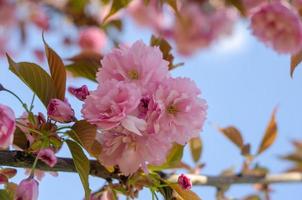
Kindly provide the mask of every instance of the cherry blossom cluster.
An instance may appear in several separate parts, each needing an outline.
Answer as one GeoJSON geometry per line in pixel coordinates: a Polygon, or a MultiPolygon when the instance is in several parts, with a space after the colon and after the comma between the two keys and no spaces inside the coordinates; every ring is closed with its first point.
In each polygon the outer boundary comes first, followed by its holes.
{"type": "MultiPolygon", "coordinates": [[[[160,0],[151,0],[147,6],[143,0],[134,0],[128,9],[130,14],[138,24],[151,27],[156,33],[169,39],[174,40],[179,52],[184,55],[191,55],[200,49],[208,47],[224,35],[229,35],[232,31],[234,22],[239,19],[239,12],[221,2],[215,1],[197,1],[191,0],[179,1],[177,5],[178,13],[173,14],[171,19],[171,15],[167,15],[167,11],[161,6],[160,0]]],[[[243,11],[251,23],[250,27],[253,35],[257,37],[262,42],[276,51],[280,53],[295,54],[302,48],[302,25],[301,18],[299,13],[302,9],[302,4],[301,0],[295,0],[291,1],[283,0],[242,0],[243,11]]]]}
{"type": "Polygon", "coordinates": [[[208,1],[194,1],[190,0],[180,1],[177,2],[177,13],[170,14],[161,4],[161,1],[157,0],[151,0],[148,5],[142,0],[134,0],[128,9],[130,14],[139,25],[148,26],[150,27],[158,34],[169,39],[174,40],[177,47],[178,52],[184,55],[191,55],[201,48],[207,48],[220,38],[223,36],[229,35],[232,31],[233,25],[238,16],[235,10],[221,5],[217,6],[212,4],[208,1]]]}
{"type": "Polygon", "coordinates": [[[147,165],[162,165],[166,160],[167,154],[175,142],[184,146],[192,137],[197,137],[202,129],[206,117],[207,105],[204,99],[200,98],[201,93],[193,81],[187,78],[173,78],[168,70],[168,62],[164,60],[161,52],[158,47],[150,47],[146,45],[141,41],[137,41],[131,46],[121,46],[105,56],[101,62],[102,66],[97,74],[98,88],[89,94],[84,102],[82,110],[83,117],[89,122],[96,125],[100,129],[96,139],[102,144],[102,151],[99,157],[100,162],[107,166],[113,166],[118,165],[121,171],[126,175],[132,174],[140,168],[148,172],[147,165]]]}

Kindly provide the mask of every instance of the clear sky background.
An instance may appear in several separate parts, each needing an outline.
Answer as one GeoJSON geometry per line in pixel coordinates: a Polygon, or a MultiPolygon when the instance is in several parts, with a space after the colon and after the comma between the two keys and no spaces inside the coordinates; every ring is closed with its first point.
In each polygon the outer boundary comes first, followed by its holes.
{"type": "MultiPolygon", "coordinates": [[[[201,173],[213,175],[219,174],[223,169],[233,167],[237,170],[241,168],[242,159],[237,148],[215,129],[215,125],[223,126],[234,125],[241,130],[246,142],[252,143],[252,151],[255,152],[259,144],[274,107],[278,106],[277,120],[279,128],[279,134],[274,145],[257,160],[260,164],[268,167],[275,173],[282,172],[290,166],[287,162],[280,161],[278,157],[292,151],[292,147],[290,143],[291,139],[302,139],[302,67],[297,69],[293,80],[289,75],[289,56],[282,56],[257,41],[250,33],[247,21],[237,24],[233,35],[215,44],[212,48],[200,51],[192,57],[185,58],[177,56],[178,61],[185,62],[184,66],[173,71],[173,76],[180,76],[189,77],[195,81],[202,92],[202,97],[206,99],[209,106],[207,122],[201,135],[204,142],[204,149],[201,161],[207,164],[201,173]]],[[[67,199],[74,200],[81,199],[84,195],[79,177],[75,174],[59,173],[59,178],[46,175],[40,184],[40,191],[39,200],[62,200],[67,199]]],[[[9,71],[6,60],[0,59],[0,82],[6,87],[14,91],[26,102],[30,102],[32,92],[28,89],[9,71]]],[[[280,185],[272,186],[273,191],[272,200],[282,200],[286,199],[297,200],[301,199],[302,184],[280,185]]],[[[135,25],[128,20],[121,40],[131,43],[139,39],[149,43],[150,32],[135,25]]],[[[46,34],[46,40],[64,58],[74,54],[78,51],[59,47],[56,35],[46,34]]],[[[0,93],[0,103],[11,106],[18,117],[22,114],[22,107],[15,99],[7,94],[0,93]]],[[[232,197],[241,197],[254,191],[253,186],[234,186],[226,193],[232,197]]],[[[215,189],[208,187],[195,187],[194,191],[205,200],[212,200],[215,196],[215,189]]],[[[16,61],[36,61],[29,52],[27,47],[19,47],[20,55],[16,61]]],[[[94,89],[96,84],[80,79],[71,79],[67,84],[77,86],[88,83],[89,89],[94,89]]],[[[42,46],[42,39],[38,39],[39,33],[35,30],[31,30],[33,34],[29,46],[42,46]]],[[[81,103],[68,95],[69,100],[80,117],[81,103]]],[[[103,181],[96,178],[90,178],[91,188],[95,190],[102,186],[103,181]]],[[[23,170],[19,170],[14,182],[18,182],[25,177],[23,170]]],[[[139,199],[151,199],[149,191],[145,191],[140,194],[139,199]]],[[[71,156],[65,146],[58,155],[62,156],[71,156]]],[[[193,164],[189,152],[185,152],[184,161],[193,164]]],[[[40,102],[36,101],[35,111],[45,111],[40,102]]]]}

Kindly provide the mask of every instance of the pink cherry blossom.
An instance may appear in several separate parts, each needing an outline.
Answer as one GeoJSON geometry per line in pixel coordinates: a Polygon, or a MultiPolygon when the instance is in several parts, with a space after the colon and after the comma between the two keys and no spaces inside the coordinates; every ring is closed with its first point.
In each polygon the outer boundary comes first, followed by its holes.
{"type": "Polygon", "coordinates": [[[248,14],[252,13],[254,9],[257,9],[257,7],[268,2],[268,0],[243,0],[243,4],[248,13],[248,14]]]}
{"type": "Polygon", "coordinates": [[[187,190],[191,189],[192,185],[192,184],[189,178],[183,174],[181,174],[178,178],[178,183],[183,189],[187,190]]]}
{"type": "Polygon", "coordinates": [[[41,149],[38,154],[37,157],[45,163],[51,167],[54,167],[56,164],[57,163],[57,159],[55,155],[53,150],[49,148],[44,148],[46,149],[41,149]]]}
{"type": "Polygon", "coordinates": [[[74,120],[74,111],[71,107],[69,103],[67,101],[63,101],[59,99],[51,99],[47,108],[47,113],[50,118],[54,120],[62,123],[66,123],[70,122],[74,120]]]}
{"type": "MultiPolygon", "coordinates": [[[[34,172],[34,176],[37,180],[41,181],[44,177],[46,173],[45,171],[37,169],[35,169],[34,172]]],[[[57,177],[58,176],[58,172],[54,172],[53,170],[53,172],[49,171],[50,172],[46,172],[49,174],[53,176],[53,177],[57,177]]],[[[25,169],[25,173],[26,175],[30,175],[32,170],[30,169],[25,169]]]]}
{"type": "Polygon", "coordinates": [[[22,180],[18,186],[15,193],[15,200],[37,200],[38,198],[38,183],[35,179],[31,178],[27,178],[27,179],[22,180]]]}
{"type": "Polygon", "coordinates": [[[0,149],[4,149],[6,148],[13,143],[14,132],[16,127],[15,117],[14,113],[12,109],[4,105],[0,104],[0,149]]]}
{"type": "Polygon", "coordinates": [[[251,17],[251,26],[253,34],[260,40],[275,50],[280,53],[289,53],[293,54],[300,50],[302,46],[302,26],[301,21],[298,15],[295,10],[291,9],[289,5],[279,2],[274,2],[265,4],[258,9],[251,17]]]}
{"type": "Polygon", "coordinates": [[[99,128],[107,130],[113,128],[117,126],[137,107],[140,101],[141,97],[141,93],[139,89],[136,85],[132,83],[128,83],[121,81],[119,82],[115,80],[108,80],[103,83],[94,91],[87,97],[83,106],[82,113],[85,119],[91,123],[96,124],[99,128]]]}
{"type": "Polygon", "coordinates": [[[97,74],[97,79],[99,83],[109,80],[114,79],[120,81],[127,81],[136,84],[142,90],[143,94],[152,93],[159,83],[165,79],[169,76],[168,71],[168,62],[163,59],[162,53],[158,47],[150,47],[146,45],[141,41],[137,41],[130,47],[122,46],[119,48],[114,50],[110,53],[106,55],[101,62],[102,66],[97,74]]]}
{"type": "Polygon", "coordinates": [[[69,89],[67,90],[74,96],[78,99],[82,101],[84,101],[89,94],[89,91],[87,86],[85,85],[82,86],[78,88],[72,87],[67,88],[69,89]]]}
{"type": "Polygon", "coordinates": [[[144,1],[145,0],[133,0],[129,6],[128,11],[134,21],[138,24],[142,26],[147,26],[153,28],[155,31],[160,32],[163,27],[164,18],[162,6],[160,1],[156,0],[150,0],[147,5],[144,1]]]}
{"type": "Polygon", "coordinates": [[[208,47],[216,40],[221,36],[227,34],[231,32],[234,21],[236,18],[236,14],[234,10],[225,8],[208,10],[209,9],[202,8],[194,3],[187,3],[187,2],[182,5],[180,9],[181,17],[175,19],[174,25],[172,28],[172,36],[176,43],[179,52],[184,55],[190,55],[194,53],[199,49],[208,47]]]}
{"type": "Polygon", "coordinates": [[[79,34],[79,40],[78,42],[80,47],[84,50],[89,50],[99,52],[105,46],[106,42],[106,36],[105,34],[100,28],[96,27],[88,27],[83,29],[82,29],[79,34]]]}
{"type": "Polygon", "coordinates": [[[32,12],[31,15],[31,21],[38,27],[43,30],[48,30],[49,28],[49,20],[48,16],[45,11],[41,7],[37,6],[33,6],[32,12]]]}
{"type": "Polygon", "coordinates": [[[165,82],[161,85],[159,87],[155,93],[154,98],[155,103],[157,103],[160,111],[161,112],[159,116],[155,125],[159,124],[157,130],[166,137],[180,144],[184,144],[194,137],[198,136],[203,126],[206,116],[207,106],[206,101],[200,98],[200,90],[198,89],[193,81],[187,78],[171,78],[165,82]]]}
{"type": "Polygon", "coordinates": [[[120,170],[123,174],[127,175],[135,173],[138,169],[142,168],[143,170],[147,171],[146,166],[148,164],[155,165],[159,165],[164,163],[166,159],[167,154],[172,145],[173,144],[160,135],[153,134],[149,134],[145,133],[141,135],[134,134],[120,127],[120,129],[102,132],[98,134],[97,138],[102,145],[102,151],[99,157],[100,161],[105,165],[110,166],[118,165],[120,170]]]}

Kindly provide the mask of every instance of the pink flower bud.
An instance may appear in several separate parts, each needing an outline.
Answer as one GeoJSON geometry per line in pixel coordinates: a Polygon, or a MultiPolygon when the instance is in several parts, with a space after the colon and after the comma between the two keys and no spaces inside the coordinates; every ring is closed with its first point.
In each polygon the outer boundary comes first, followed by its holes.
{"type": "Polygon", "coordinates": [[[69,86],[68,90],[71,94],[77,98],[82,101],[84,101],[89,94],[89,91],[87,86],[85,85],[81,86],[80,88],[70,87],[69,86]]]}
{"type": "Polygon", "coordinates": [[[45,149],[40,150],[37,156],[38,156],[38,158],[51,167],[54,167],[56,165],[57,161],[57,159],[55,155],[53,150],[49,148],[45,148],[45,149]]]}
{"type": "Polygon", "coordinates": [[[16,190],[15,196],[15,200],[37,200],[38,198],[38,183],[35,179],[31,178],[27,178],[27,179],[22,180],[18,186],[16,190]]]}
{"type": "Polygon", "coordinates": [[[13,141],[13,136],[15,129],[16,125],[14,112],[8,107],[4,105],[0,104],[0,149],[4,149],[11,145],[13,141]]]}
{"type": "Polygon", "coordinates": [[[50,118],[54,120],[62,123],[66,123],[70,122],[74,120],[74,111],[71,107],[69,103],[67,101],[63,101],[58,99],[51,99],[47,108],[47,113],[50,118]]]}
{"type": "Polygon", "coordinates": [[[192,187],[192,184],[189,178],[183,174],[181,174],[178,178],[178,183],[183,189],[188,190],[192,187]]]}
{"type": "Polygon", "coordinates": [[[105,34],[100,28],[96,27],[89,27],[85,29],[84,29],[80,32],[79,39],[78,44],[79,42],[79,45],[82,49],[87,50],[99,52],[105,45],[106,41],[106,36],[105,34]]]}

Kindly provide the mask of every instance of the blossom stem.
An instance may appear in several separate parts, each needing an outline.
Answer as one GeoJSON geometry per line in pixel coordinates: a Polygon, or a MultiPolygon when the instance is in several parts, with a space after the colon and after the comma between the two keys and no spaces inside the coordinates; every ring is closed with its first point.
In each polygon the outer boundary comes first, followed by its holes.
{"type": "Polygon", "coordinates": [[[16,99],[17,97],[17,99],[22,105],[25,110],[29,113],[30,112],[27,107],[26,103],[25,103],[13,92],[5,88],[4,89],[3,91],[5,91],[9,93],[15,97],[16,99]]]}

